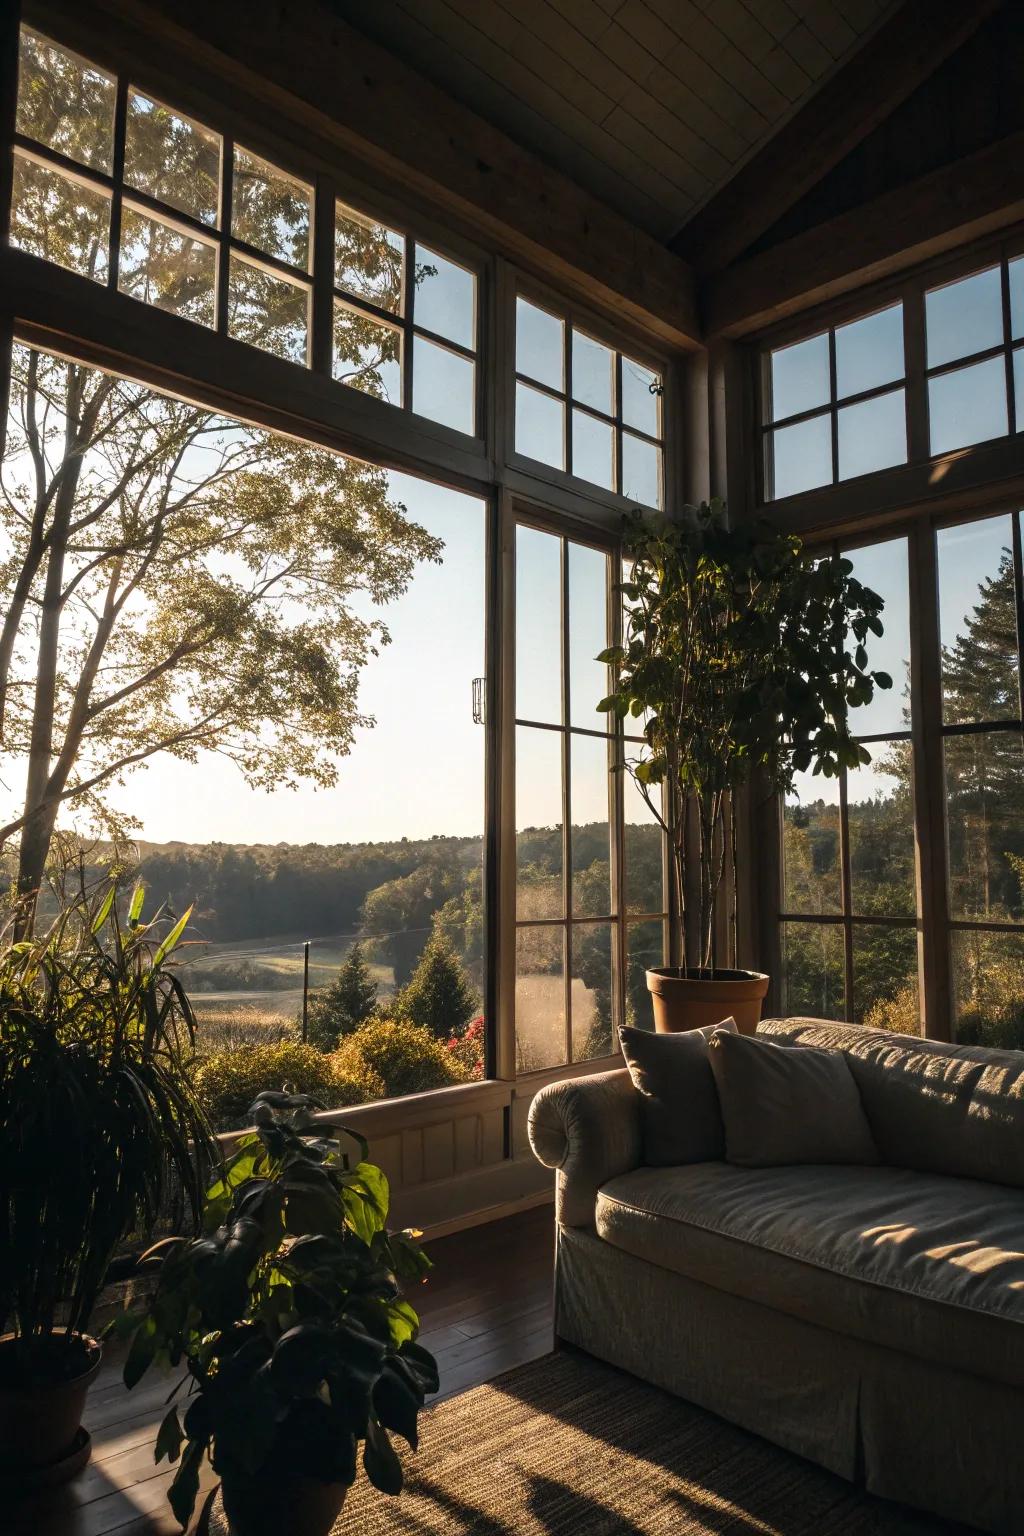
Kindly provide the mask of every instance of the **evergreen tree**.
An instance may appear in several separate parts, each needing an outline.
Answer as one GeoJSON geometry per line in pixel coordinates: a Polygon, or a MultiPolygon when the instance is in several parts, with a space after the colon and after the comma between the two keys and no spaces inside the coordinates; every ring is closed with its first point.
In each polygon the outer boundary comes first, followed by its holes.
{"type": "Polygon", "coordinates": [[[327,988],[318,992],[311,998],[308,1011],[307,1030],[309,1042],[325,1052],[334,1050],[342,1037],[352,1033],[373,1014],[377,999],[377,984],[372,978],[360,944],[356,943],[349,952],[336,980],[327,988]]]}
{"type": "Polygon", "coordinates": [[[469,1022],[479,1011],[479,1000],[460,962],[448,941],[439,934],[434,934],[428,942],[410,981],[397,995],[392,1006],[392,1014],[426,1028],[439,1039],[446,1040],[461,1033],[469,1022]]]}

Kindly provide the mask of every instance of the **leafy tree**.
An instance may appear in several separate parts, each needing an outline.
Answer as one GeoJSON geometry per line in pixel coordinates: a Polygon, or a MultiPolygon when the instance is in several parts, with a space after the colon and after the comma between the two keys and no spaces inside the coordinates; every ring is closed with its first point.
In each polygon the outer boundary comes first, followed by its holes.
{"type": "Polygon", "coordinates": [[[372,1014],[377,1000],[378,987],[371,975],[360,944],[355,943],[340,969],[337,979],[328,987],[317,992],[310,1001],[307,1018],[307,1035],[310,1042],[322,1051],[331,1051],[336,1048],[340,1038],[352,1032],[372,1014]]]}
{"type": "Polygon", "coordinates": [[[396,985],[402,987],[409,980],[431,933],[435,914],[463,889],[464,879],[454,851],[440,849],[406,875],[386,882],[369,893],[363,905],[361,916],[364,931],[371,940],[375,957],[392,966],[396,985]]]}
{"type": "Polygon", "coordinates": [[[479,1008],[479,1000],[450,944],[436,933],[427,943],[412,978],[394,999],[391,1008],[392,1014],[427,1029],[438,1039],[444,1040],[461,1033],[479,1008]]]}

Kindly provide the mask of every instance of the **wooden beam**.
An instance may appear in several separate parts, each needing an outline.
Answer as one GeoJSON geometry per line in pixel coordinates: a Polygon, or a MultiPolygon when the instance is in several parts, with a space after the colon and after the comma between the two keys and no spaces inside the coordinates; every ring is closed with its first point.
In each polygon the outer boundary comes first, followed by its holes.
{"type": "Polygon", "coordinates": [[[1024,131],[1018,131],[990,146],[830,220],[708,280],[702,293],[706,334],[733,337],[754,333],[777,321],[875,281],[891,276],[975,239],[1006,229],[1024,219],[1024,131]]]}
{"type": "Polygon", "coordinates": [[[670,244],[701,273],[716,272],[728,266],[896,109],[998,8],[999,0],[906,0],[893,17],[770,139],[686,225],[670,244]]]}
{"type": "Polygon", "coordinates": [[[32,15],[61,17],[80,36],[87,31],[124,55],[154,59],[165,73],[171,63],[190,77],[199,69],[233,105],[240,94],[294,141],[302,131],[329,147],[335,161],[359,178],[383,185],[392,196],[427,202],[464,233],[572,293],[576,298],[674,346],[692,348],[699,344],[695,283],[687,263],[333,14],[326,0],[64,0],[34,0],[32,15]]]}

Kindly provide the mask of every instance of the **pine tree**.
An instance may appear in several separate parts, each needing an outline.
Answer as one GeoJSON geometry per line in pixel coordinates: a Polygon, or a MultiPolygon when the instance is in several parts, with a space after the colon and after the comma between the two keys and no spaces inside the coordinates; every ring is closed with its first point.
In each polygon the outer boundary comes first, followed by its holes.
{"type": "Polygon", "coordinates": [[[360,944],[356,943],[351,949],[334,982],[327,988],[315,994],[310,1001],[307,1021],[309,1042],[324,1051],[334,1050],[342,1037],[354,1032],[373,1012],[377,999],[377,984],[372,978],[360,944]]]}
{"type": "Polygon", "coordinates": [[[445,1040],[462,1033],[469,1021],[479,1010],[479,1000],[461,964],[449,942],[439,934],[434,934],[428,942],[410,981],[397,995],[392,1006],[393,1014],[429,1029],[437,1038],[445,1040]]]}

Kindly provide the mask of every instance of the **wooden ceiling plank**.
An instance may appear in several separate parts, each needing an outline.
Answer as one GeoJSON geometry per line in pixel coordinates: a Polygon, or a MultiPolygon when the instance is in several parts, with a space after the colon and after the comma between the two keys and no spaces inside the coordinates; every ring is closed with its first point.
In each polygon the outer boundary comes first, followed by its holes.
{"type": "Polygon", "coordinates": [[[820,40],[815,36],[804,22],[800,22],[787,36],[782,45],[783,51],[794,58],[812,82],[817,82],[835,63],[833,56],[820,40]]]}
{"type": "Polygon", "coordinates": [[[680,43],[674,51],[666,57],[665,66],[678,81],[681,89],[690,95],[730,129],[742,147],[732,158],[737,159],[751,147],[766,129],[765,119],[730,87],[724,77],[698,57],[689,47],[680,43]]]}
{"type": "Polygon", "coordinates": [[[729,265],[915,90],[959,46],[972,35],[1000,0],[976,0],[968,7],[960,0],[908,0],[824,88],[813,96],[681,231],[671,245],[703,272],[720,271],[729,265]]]}
{"type": "Polygon", "coordinates": [[[647,89],[637,86],[622,100],[621,107],[648,129],[670,148],[676,150],[707,186],[715,185],[730,173],[731,164],[718,150],[668,107],[654,89],[652,80],[647,89]]]}
{"type": "MultiPolygon", "coordinates": [[[[750,142],[703,97],[668,67],[659,65],[650,82],[660,101],[683,123],[708,144],[716,145],[730,168],[742,156],[750,142]]],[[[692,62],[692,57],[684,51],[684,57],[692,62]]],[[[706,77],[709,73],[705,70],[700,72],[706,77]]]]}
{"type": "MultiPolygon", "coordinates": [[[[797,22],[799,17],[787,0],[757,0],[759,18],[764,26],[771,32],[776,41],[781,41],[797,22]]],[[[801,12],[806,14],[808,0],[801,0],[801,12]]],[[[827,4],[831,4],[833,0],[823,0],[827,4]]]]}
{"type": "Polygon", "coordinates": [[[785,110],[787,102],[778,91],[725,36],[718,27],[689,0],[647,0],[651,7],[676,34],[682,43],[725,79],[731,91],[743,97],[764,122],[766,128],[772,125],[785,110]]]}
{"type": "Polygon", "coordinates": [[[830,52],[834,59],[839,59],[856,44],[858,34],[838,9],[834,0],[803,0],[800,20],[830,52]]]}
{"type": "Polygon", "coordinates": [[[665,143],[643,123],[620,105],[614,108],[603,126],[635,154],[644,158],[658,169],[672,185],[692,203],[704,195],[712,184],[709,179],[701,175],[671,146],[665,143]]]}

